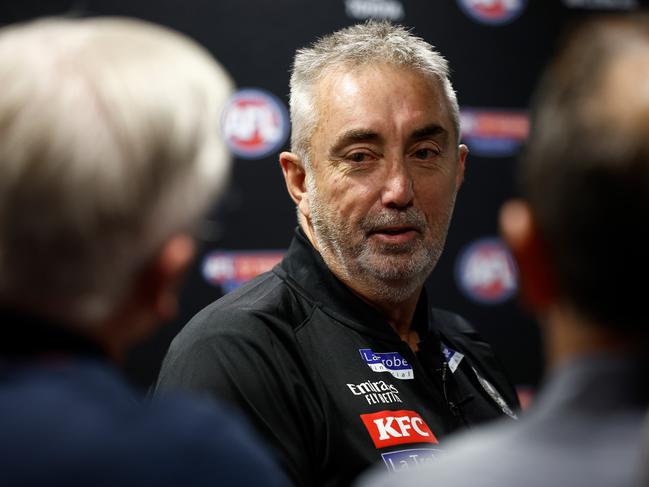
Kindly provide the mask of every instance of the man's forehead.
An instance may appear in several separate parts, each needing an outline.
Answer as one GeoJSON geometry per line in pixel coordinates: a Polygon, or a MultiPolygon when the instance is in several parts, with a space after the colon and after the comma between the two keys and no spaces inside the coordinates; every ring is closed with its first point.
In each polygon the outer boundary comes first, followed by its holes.
{"type": "Polygon", "coordinates": [[[347,126],[344,130],[372,131],[376,123],[384,121],[379,112],[374,109],[381,100],[369,95],[375,88],[381,91],[392,90],[396,99],[405,98],[418,90],[428,92],[422,97],[427,100],[417,106],[416,112],[424,115],[428,118],[417,125],[422,129],[435,123],[451,133],[452,125],[449,102],[446,98],[441,81],[434,76],[428,75],[413,69],[387,64],[352,66],[342,66],[331,68],[322,75],[316,86],[314,100],[318,129],[328,125],[333,116],[338,122],[341,115],[348,115],[353,126],[347,126]],[[377,120],[372,120],[373,115],[377,120]]]}
{"type": "Polygon", "coordinates": [[[358,80],[362,78],[366,83],[373,83],[380,84],[386,75],[395,74],[402,77],[414,77],[428,84],[431,89],[442,94],[442,84],[440,79],[436,76],[411,67],[403,66],[389,62],[380,62],[382,63],[342,64],[327,69],[321,73],[316,82],[315,91],[319,96],[331,93],[330,89],[334,86],[339,85],[342,80],[358,80]]]}

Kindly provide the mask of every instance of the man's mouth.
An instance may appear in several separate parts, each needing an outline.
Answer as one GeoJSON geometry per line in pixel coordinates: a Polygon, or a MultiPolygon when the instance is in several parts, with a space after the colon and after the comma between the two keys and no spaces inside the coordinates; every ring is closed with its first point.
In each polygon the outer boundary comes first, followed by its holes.
{"type": "Polygon", "coordinates": [[[388,227],[376,229],[371,232],[374,233],[382,233],[390,235],[396,235],[404,233],[411,231],[416,231],[416,229],[412,227],[406,226],[396,226],[392,227],[388,227]]]}
{"type": "Polygon", "coordinates": [[[418,228],[411,226],[399,225],[397,226],[390,226],[373,229],[373,230],[369,232],[369,237],[375,236],[382,240],[393,243],[404,243],[414,238],[419,233],[420,233],[418,228]]]}

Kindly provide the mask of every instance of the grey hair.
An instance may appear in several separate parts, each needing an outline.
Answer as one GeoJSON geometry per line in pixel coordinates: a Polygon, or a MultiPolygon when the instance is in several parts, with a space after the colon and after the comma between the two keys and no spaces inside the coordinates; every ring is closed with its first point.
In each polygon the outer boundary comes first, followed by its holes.
{"type": "Polygon", "coordinates": [[[220,194],[229,171],[230,157],[218,131],[221,111],[233,87],[230,77],[205,49],[181,34],[147,22],[116,18],[90,18],[82,19],[44,19],[0,29],[0,169],[0,301],[55,310],[53,318],[93,323],[106,318],[130,290],[134,276],[173,234],[189,230],[202,211],[220,194]]]}
{"type": "Polygon", "coordinates": [[[649,101],[646,82],[649,78],[649,16],[635,13],[631,16],[603,17],[588,21],[570,33],[558,55],[545,71],[534,96],[532,130],[519,167],[521,192],[527,198],[554,265],[553,270],[561,296],[592,322],[608,327],[646,329],[645,309],[646,287],[636,284],[649,273],[647,254],[649,243],[649,101]]]}
{"type": "Polygon", "coordinates": [[[426,77],[441,82],[452,121],[459,141],[460,127],[459,108],[456,95],[449,78],[449,69],[447,61],[436,51],[434,47],[422,39],[413,35],[403,27],[384,21],[367,21],[369,22],[348,27],[321,38],[309,47],[298,50],[295,57],[290,82],[290,110],[292,126],[291,149],[308,167],[310,151],[310,142],[317,125],[319,115],[316,108],[315,95],[317,85],[331,70],[343,67],[354,68],[373,64],[386,63],[414,70],[426,77]]]}

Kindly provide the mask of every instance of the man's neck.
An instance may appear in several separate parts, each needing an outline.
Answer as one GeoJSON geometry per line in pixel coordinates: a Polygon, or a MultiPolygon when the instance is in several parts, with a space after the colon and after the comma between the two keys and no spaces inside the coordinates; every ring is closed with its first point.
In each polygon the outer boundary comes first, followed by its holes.
{"type": "Polygon", "coordinates": [[[353,289],[352,290],[360,297],[374,307],[380,310],[386,317],[388,322],[395,331],[401,336],[410,332],[417,304],[421,292],[420,288],[416,294],[409,297],[406,301],[397,303],[389,302],[382,302],[378,300],[373,300],[365,297],[353,289]]]}
{"type": "MultiPolygon", "coordinates": [[[[402,339],[407,342],[418,342],[418,338],[411,328],[412,322],[423,285],[418,287],[408,296],[396,302],[381,295],[380,288],[386,288],[385,283],[374,283],[356,280],[341,269],[336,268],[336,264],[328,261],[327,256],[319,246],[312,228],[301,219],[300,225],[307,238],[324,259],[330,271],[357,296],[368,304],[384,314],[389,324],[402,339]]],[[[398,282],[390,285],[401,286],[398,282]]]]}
{"type": "Polygon", "coordinates": [[[593,323],[585,319],[571,308],[567,306],[554,306],[549,310],[542,326],[544,333],[546,356],[546,361],[548,368],[555,368],[571,360],[582,356],[603,353],[626,353],[642,346],[648,342],[647,337],[619,331],[593,323]]]}
{"type": "Polygon", "coordinates": [[[419,335],[412,325],[417,305],[421,292],[421,288],[406,300],[402,302],[386,302],[376,298],[369,297],[361,291],[357,290],[349,283],[345,282],[352,292],[371,306],[377,309],[385,315],[387,321],[390,325],[403,341],[407,343],[413,352],[417,352],[420,339],[419,335]]]}

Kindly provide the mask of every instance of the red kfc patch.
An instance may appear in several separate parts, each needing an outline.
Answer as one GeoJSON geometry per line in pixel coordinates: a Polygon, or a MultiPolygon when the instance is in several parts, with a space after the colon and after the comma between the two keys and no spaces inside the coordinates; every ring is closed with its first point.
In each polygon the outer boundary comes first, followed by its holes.
{"type": "Polygon", "coordinates": [[[383,411],[376,413],[359,415],[360,416],[374,443],[377,449],[395,445],[410,443],[438,443],[437,439],[430,429],[418,413],[406,410],[400,410],[398,411],[383,411]]]}

